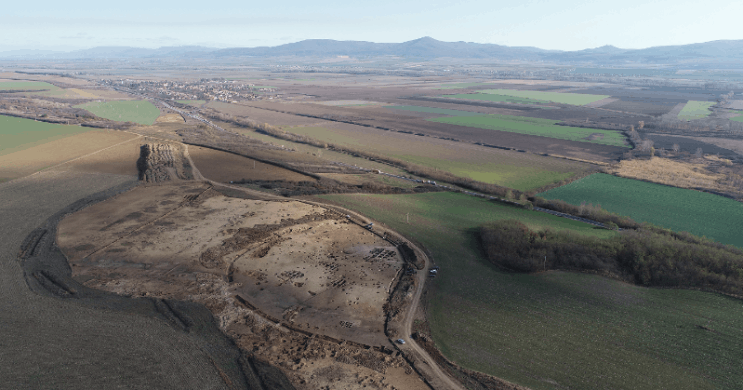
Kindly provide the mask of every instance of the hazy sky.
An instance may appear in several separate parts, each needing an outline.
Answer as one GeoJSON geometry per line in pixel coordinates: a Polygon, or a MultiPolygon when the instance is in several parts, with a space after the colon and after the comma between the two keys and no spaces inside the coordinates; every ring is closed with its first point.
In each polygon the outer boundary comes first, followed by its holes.
{"type": "Polygon", "coordinates": [[[0,51],[19,49],[69,50],[99,46],[126,46],[149,47],[192,45],[227,47],[273,46],[313,38],[383,42],[402,42],[426,36],[445,41],[462,41],[519,46],[534,46],[546,49],[577,50],[610,44],[623,48],[643,48],[652,46],[685,44],[724,39],[743,39],[743,0],[636,0],[612,1],[556,0],[493,0],[461,1],[451,0],[405,1],[378,0],[364,1],[250,1],[177,1],[166,0],[88,1],[72,0],[63,2],[28,0],[6,2],[0,14],[0,51]]]}

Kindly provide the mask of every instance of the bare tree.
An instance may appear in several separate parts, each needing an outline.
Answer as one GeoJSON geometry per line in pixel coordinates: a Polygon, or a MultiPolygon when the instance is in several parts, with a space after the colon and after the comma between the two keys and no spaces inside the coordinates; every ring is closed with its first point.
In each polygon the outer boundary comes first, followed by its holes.
{"type": "Polygon", "coordinates": [[[646,139],[641,141],[639,149],[642,151],[650,151],[652,148],[653,150],[654,143],[655,142],[649,139],[646,139]]]}
{"type": "Polygon", "coordinates": [[[695,157],[700,158],[703,156],[703,152],[701,147],[700,147],[698,148],[697,148],[695,153],[694,155],[695,157]]]}
{"type": "Polygon", "coordinates": [[[672,149],[677,155],[680,151],[680,145],[676,143],[674,143],[672,147],[672,149]]]}
{"type": "Polygon", "coordinates": [[[644,121],[639,121],[638,126],[639,129],[643,129],[645,124],[644,121]]]}

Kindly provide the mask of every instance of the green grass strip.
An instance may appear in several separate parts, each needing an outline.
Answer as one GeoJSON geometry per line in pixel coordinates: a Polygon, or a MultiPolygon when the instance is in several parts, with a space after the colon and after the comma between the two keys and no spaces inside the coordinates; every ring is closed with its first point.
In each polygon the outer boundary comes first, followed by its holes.
{"type": "Polygon", "coordinates": [[[510,96],[531,99],[540,100],[573,105],[583,105],[587,104],[610,97],[610,95],[600,95],[569,93],[551,92],[539,91],[528,91],[501,89],[489,89],[487,90],[479,90],[478,93],[510,96]]]}
{"type": "Polygon", "coordinates": [[[451,117],[428,119],[430,121],[483,129],[495,130],[575,141],[625,147],[630,147],[625,143],[625,138],[619,131],[561,126],[555,125],[556,121],[546,119],[501,115],[487,115],[483,116],[461,117],[451,117]]]}
{"type": "Polygon", "coordinates": [[[704,118],[708,116],[712,113],[708,108],[716,104],[715,102],[697,101],[688,101],[681,111],[679,113],[677,117],[681,120],[691,120],[704,118]]]}
{"type": "Polygon", "coordinates": [[[583,202],[600,204],[602,208],[618,214],[628,216],[639,222],[649,222],[676,231],[685,231],[721,242],[743,248],[743,204],[734,200],[713,194],[667,186],[603,174],[595,174],[538,195],[548,199],[559,199],[578,206],[583,202]]]}
{"type": "Polygon", "coordinates": [[[436,108],[417,106],[386,106],[384,107],[390,109],[403,110],[417,112],[429,113],[436,114],[454,116],[480,116],[484,114],[480,113],[466,111],[456,110],[436,108]]]}
{"type": "Polygon", "coordinates": [[[484,101],[510,103],[517,104],[548,104],[548,101],[515,97],[503,95],[480,93],[476,93],[472,94],[464,94],[446,95],[440,96],[444,98],[461,99],[484,101]]]}
{"type": "Polygon", "coordinates": [[[25,81],[13,81],[9,82],[0,82],[0,90],[36,90],[34,91],[43,90],[56,90],[61,89],[51,84],[45,82],[25,81]]]}
{"type": "Polygon", "coordinates": [[[75,107],[84,109],[100,117],[119,122],[127,122],[129,121],[144,125],[152,125],[160,114],[160,110],[148,101],[140,100],[135,101],[121,101],[99,102],[93,102],[75,106],[75,107]]]}
{"type": "Polygon", "coordinates": [[[79,126],[69,126],[36,121],[29,119],[6,116],[0,115],[0,155],[5,155],[22,150],[48,142],[84,132],[90,131],[92,129],[79,126]]]}

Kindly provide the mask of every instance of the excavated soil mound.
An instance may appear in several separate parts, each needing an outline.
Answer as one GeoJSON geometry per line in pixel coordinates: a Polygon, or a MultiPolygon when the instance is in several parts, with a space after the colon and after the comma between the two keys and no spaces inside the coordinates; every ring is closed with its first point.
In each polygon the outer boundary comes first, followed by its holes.
{"type": "MultiPolygon", "coordinates": [[[[395,246],[337,213],[321,207],[294,201],[264,201],[225,197],[206,184],[181,182],[177,185],[143,186],[69,216],[59,224],[57,241],[72,267],[73,278],[87,286],[133,297],[153,297],[202,303],[214,313],[221,329],[234,338],[240,347],[282,367],[298,388],[425,388],[403,360],[392,352],[384,331],[385,316],[384,307],[403,262],[395,246]],[[341,367],[345,375],[338,374],[329,367],[341,367]],[[395,373],[395,377],[384,377],[388,369],[395,373]]],[[[168,155],[167,149],[147,147],[150,154],[168,155]]]]}

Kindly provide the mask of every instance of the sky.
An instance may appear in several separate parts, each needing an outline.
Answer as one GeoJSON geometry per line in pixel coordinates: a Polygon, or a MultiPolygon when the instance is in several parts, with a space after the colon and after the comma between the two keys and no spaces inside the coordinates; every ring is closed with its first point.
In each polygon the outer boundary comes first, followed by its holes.
{"type": "Polygon", "coordinates": [[[65,2],[27,0],[7,2],[0,13],[0,51],[24,49],[67,51],[102,46],[129,46],[151,48],[166,46],[199,45],[219,48],[273,46],[309,39],[356,40],[378,42],[403,42],[427,36],[444,41],[460,41],[561,50],[579,50],[609,45],[625,48],[642,48],[665,45],[677,45],[727,39],[732,40],[743,39],[740,19],[743,14],[743,0],[626,0],[617,2],[574,0],[487,0],[465,1],[448,0],[410,1],[377,0],[360,2],[350,1],[261,1],[247,0],[193,1],[151,0],[105,1],[71,0],[65,2]]]}

